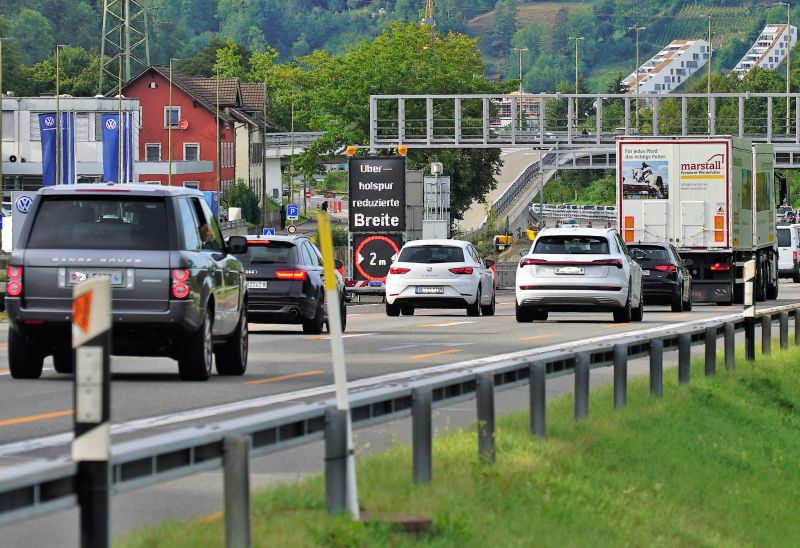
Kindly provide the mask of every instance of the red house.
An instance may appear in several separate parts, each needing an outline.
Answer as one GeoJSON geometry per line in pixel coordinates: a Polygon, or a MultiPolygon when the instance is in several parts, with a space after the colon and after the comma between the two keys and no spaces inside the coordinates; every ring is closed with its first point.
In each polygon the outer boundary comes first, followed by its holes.
{"type": "Polygon", "coordinates": [[[254,125],[257,133],[262,121],[245,113],[245,109],[260,111],[264,105],[246,105],[243,101],[239,78],[220,78],[218,89],[216,79],[184,75],[173,67],[171,80],[172,98],[170,103],[170,72],[168,66],[153,65],[131,80],[123,89],[123,96],[139,99],[141,107],[141,128],[139,133],[140,161],[136,169],[139,181],[190,187],[208,191],[224,191],[227,186],[234,181],[236,157],[235,144],[235,127],[242,124],[254,125]],[[216,115],[218,111],[219,115],[220,146],[218,167],[217,162],[216,115]]]}

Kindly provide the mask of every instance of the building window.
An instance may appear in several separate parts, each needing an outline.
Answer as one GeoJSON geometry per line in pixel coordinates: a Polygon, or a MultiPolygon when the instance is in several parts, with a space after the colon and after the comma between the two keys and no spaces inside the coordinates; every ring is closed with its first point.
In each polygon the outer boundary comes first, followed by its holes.
{"type": "Polygon", "coordinates": [[[142,181],[142,183],[152,185],[161,185],[162,183],[161,181],[153,180],[150,180],[146,181],[142,181]]]}
{"type": "Polygon", "coordinates": [[[182,184],[185,188],[189,188],[197,190],[199,190],[199,181],[186,181],[182,184]]]}
{"type": "Polygon", "coordinates": [[[170,114],[170,107],[165,105],[164,110],[164,128],[171,127],[175,128],[179,127],[179,124],[181,116],[181,107],[172,105],[170,114]]]}
{"type": "Polygon", "coordinates": [[[184,161],[198,161],[199,159],[200,145],[196,143],[184,143],[184,161]]]}
{"type": "Polygon", "coordinates": [[[15,136],[14,135],[14,115],[13,111],[2,111],[2,123],[3,121],[2,129],[2,140],[13,141],[15,136]]]}
{"type": "Polygon", "coordinates": [[[157,162],[161,161],[161,143],[145,143],[145,154],[147,162],[157,162]]]}

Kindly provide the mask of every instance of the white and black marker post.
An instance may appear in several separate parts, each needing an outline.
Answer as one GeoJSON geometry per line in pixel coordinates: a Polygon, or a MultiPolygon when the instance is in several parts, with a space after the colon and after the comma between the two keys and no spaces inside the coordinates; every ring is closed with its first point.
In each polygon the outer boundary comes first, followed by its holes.
{"type": "Polygon", "coordinates": [[[342,334],[341,314],[329,212],[319,212],[318,219],[320,246],[322,251],[325,292],[336,396],[336,410],[328,414],[326,429],[326,505],[329,513],[337,513],[346,510],[355,521],[360,517],[358,501],[352,435],[352,423],[346,384],[347,380],[346,367],[342,334]]]}
{"type": "Polygon", "coordinates": [[[749,259],[744,266],[744,314],[745,336],[745,359],[751,361],[755,359],[755,310],[754,287],[754,282],[756,267],[756,263],[755,259],[749,259]]]}
{"type": "Polygon", "coordinates": [[[111,290],[109,280],[103,276],[77,284],[73,293],[72,342],[74,352],[75,376],[74,402],[75,410],[74,440],[72,444],[72,458],[78,463],[78,501],[80,508],[80,545],[84,548],[106,547],[110,546],[110,478],[109,469],[110,447],[110,366],[111,332],[111,290]]]}

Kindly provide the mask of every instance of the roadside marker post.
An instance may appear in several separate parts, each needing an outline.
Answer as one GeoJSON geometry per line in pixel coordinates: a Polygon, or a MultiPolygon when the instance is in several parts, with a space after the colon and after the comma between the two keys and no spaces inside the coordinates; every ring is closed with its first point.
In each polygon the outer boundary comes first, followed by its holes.
{"type": "Polygon", "coordinates": [[[745,335],[745,359],[752,362],[755,358],[755,319],[754,282],[756,266],[755,258],[746,262],[744,266],[744,313],[745,335]]]}
{"type": "Polygon", "coordinates": [[[72,445],[72,457],[78,464],[78,501],[80,508],[80,545],[84,548],[110,547],[110,470],[109,463],[111,443],[110,426],[110,361],[111,337],[111,288],[109,279],[99,277],[82,282],[73,289],[72,322],[72,340],[75,375],[74,380],[74,439],[72,445]]]}
{"type": "Polygon", "coordinates": [[[330,428],[326,430],[326,488],[327,508],[329,513],[338,513],[346,510],[355,521],[360,518],[358,500],[352,434],[352,423],[347,388],[347,376],[342,334],[341,315],[329,212],[319,212],[318,219],[320,245],[323,257],[325,296],[333,366],[337,409],[335,415],[329,414],[328,420],[330,428]],[[340,488],[343,484],[346,496],[341,497],[340,488]],[[346,443],[342,444],[341,433],[344,433],[346,443]],[[342,420],[346,423],[344,429],[339,428],[342,420]]]}

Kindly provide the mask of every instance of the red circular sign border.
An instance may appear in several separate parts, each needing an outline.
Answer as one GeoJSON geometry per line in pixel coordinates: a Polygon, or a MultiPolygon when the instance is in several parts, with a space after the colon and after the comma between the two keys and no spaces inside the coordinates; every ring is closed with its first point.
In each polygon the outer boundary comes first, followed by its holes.
{"type": "MultiPolygon", "coordinates": [[[[370,242],[377,240],[386,241],[398,254],[399,248],[393,240],[385,236],[379,235],[373,235],[364,239],[358,246],[355,251],[355,255],[358,256],[365,245],[370,242]]],[[[367,274],[364,271],[361,267],[359,262],[355,260],[355,265],[358,272],[362,274],[363,277],[369,281],[380,281],[385,282],[385,277],[381,278],[374,277],[367,274]]]]}

